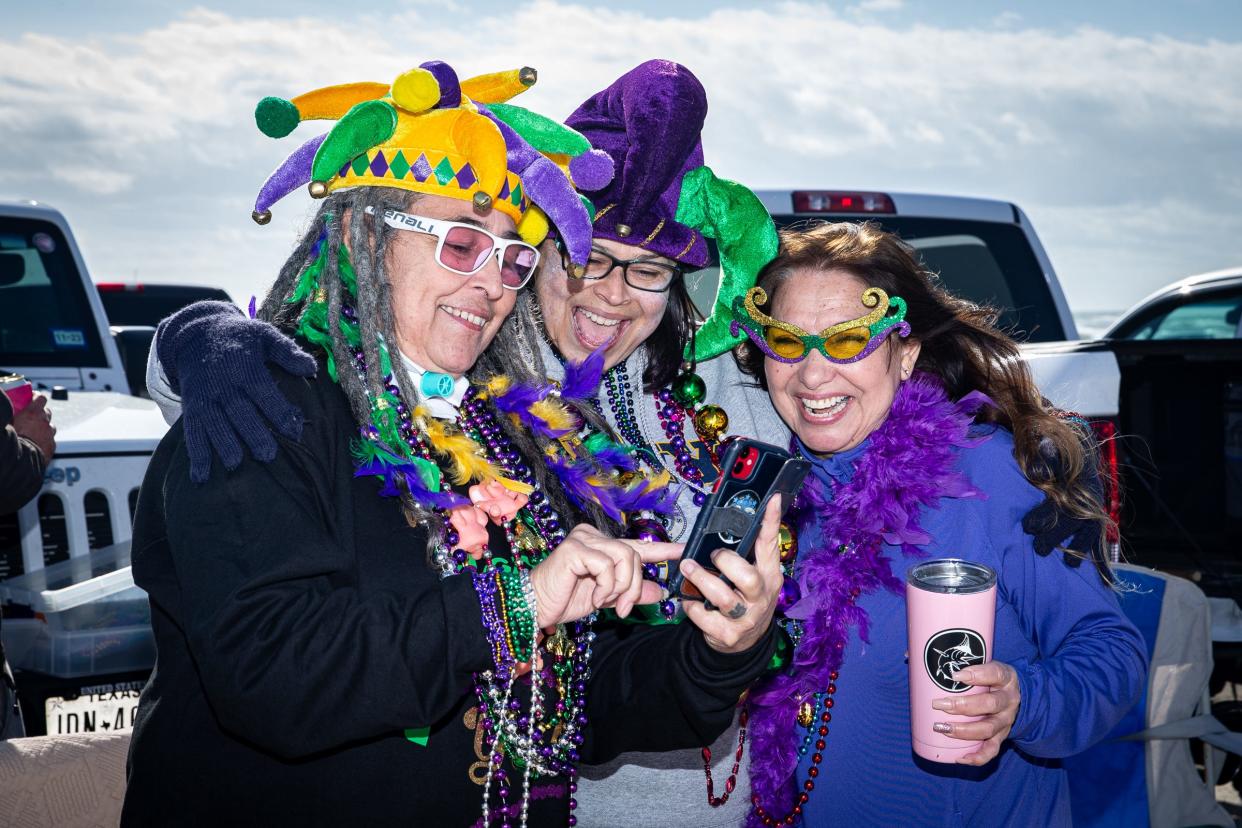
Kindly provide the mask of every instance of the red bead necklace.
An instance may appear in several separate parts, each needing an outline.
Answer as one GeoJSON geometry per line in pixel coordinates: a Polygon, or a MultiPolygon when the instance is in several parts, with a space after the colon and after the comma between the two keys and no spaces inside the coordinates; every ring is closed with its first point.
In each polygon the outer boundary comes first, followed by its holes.
{"type": "Polygon", "coordinates": [[[725,804],[735,789],[741,761],[744,751],[748,713],[747,708],[743,704],[739,717],[738,741],[731,772],[724,785],[724,793],[718,797],[714,795],[714,786],[711,767],[712,752],[709,746],[702,749],[708,803],[712,807],[719,807],[725,804]]]}
{"type": "MultiPolygon", "coordinates": [[[[756,814],[765,826],[792,825],[799,820],[815,786],[815,781],[819,775],[832,715],[839,671],[829,672],[829,682],[819,703],[819,708],[810,708],[809,702],[803,702],[807,718],[803,720],[803,710],[799,709],[799,724],[807,727],[808,732],[799,750],[799,755],[805,755],[814,735],[814,749],[806,778],[791,810],[782,817],[775,817],[762,806],[759,794],[752,795],[751,801],[756,814]],[[815,730],[815,711],[820,710],[818,726],[815,730]]],[[[861,591],[856,587],[851,589],[848,604],[855,604],[861,591]]],[[[844,648],[844,641],[837,641],[836,646],[839,651],[844,648]]]]}
{"type": "Polygon", "coordinates": [[[790,827],[801,817],[804,805],[808,802],[819,773],[819,766],[823,760],[823,755],[829,730],[828,726],[832,719],[833,697],[839,672],[835,670],[829,674],[830,681],[822,701],[822,712],[819,717],[819,724],[810,766],[807,771],[807,777],[791,810],[782,817],[773,816],[761,805],[759,794],[754,794],[751,799],[756,814],[765,826],[785,825],[790,827]]]}

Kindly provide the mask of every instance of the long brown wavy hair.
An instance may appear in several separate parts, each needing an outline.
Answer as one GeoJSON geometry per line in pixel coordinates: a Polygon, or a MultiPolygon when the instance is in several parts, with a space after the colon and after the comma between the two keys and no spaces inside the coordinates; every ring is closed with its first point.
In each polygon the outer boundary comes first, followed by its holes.
{"type": "MultiPolygon", "coordinates": [[[[984,392],[996,405],[982,408],[976,418],[979,423],[997,423],[1014,433],[1014,455],[1025,477],[1051,500],[1060,513],[1097,524],[1100,534],[1092,549],[1064,549],[1070,556],[1093,561],[1106,581],[1112,578],[1103,555],[1105,533],[1111,521],[1102,504],[1097,481],[1096,444],[1091,434],[1071,424],[1040,394],[1016,342],[995,326],[1000,311],[955,297],[941,286],[938,276],[924,269],[912,248],[874,223],[828,222],[782,230],[779,254],[760,274],[757,284],[767,292],[769,308],[784,281],[796,272],[848,271],[867,284],[906,300],[912,339],[922,344],[915,368],[939,377],[950,399],[957,400],[975,389],[984,392]]],[[[735,353],[743,370],[755,377],[765,389],[764,354],[747,341],[735,353]]]]}

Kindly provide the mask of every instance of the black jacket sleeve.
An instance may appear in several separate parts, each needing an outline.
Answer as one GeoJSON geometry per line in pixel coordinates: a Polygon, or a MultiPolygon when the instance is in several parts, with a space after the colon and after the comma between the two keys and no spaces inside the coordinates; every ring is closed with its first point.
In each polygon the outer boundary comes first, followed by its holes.
{"type": "Polygon", "coordinates": [[[34,443],[18,435],[11,425],[14,415],[11,403],[4,393],[0,391],[0,426],[2,430],[0,437],[0,514],[11,513],[21,508],[37,494],[42,486],[46,463],[43,453],[34,443]]]}
{"type": "Polygon", "coordinates": [[[687,619],[676,625],[611,624],[601,629],[595,642],[587,700],[588,725],[580,755],[591,765],[605,762],[628,750],[657,751],[699,747],[712,743],[731,723],[740,697],[767,666],[775,646],[774,626],[751,650],[736,654],[722,654],[710,649],[700,631],[687,619]]]}
{"type": "MultiPolygon", "coordinates": [[[[342,452],[333,419],[313,410],[314,399],[302,393],[297,401],[309,414],[304,444],[285,440],[271,464],[246,460],[235,472],[215,472],[205,484],[192,484],[184,444],[176,446],[163,479],[144,483],[163,486],[167,537],[135,552],[135,574],[158,606],[181,628],[213,711],[223,728],[280,756],[293,758],[435,722],[452,710],[471,689],[471,672],[489,667],[492,655],[482,627],[478,600],[468,577],[406,579],[379,585],[359,585],[355,557],[353,522],[398,508],[396,502],[367,499],[356,517],[331,467],[342,452]],[[167,549],[172,575],[162,564],[142,560],[167,549]]],[[[393,538],[421,558],[425,537],[402,524],[393,538]]]]}

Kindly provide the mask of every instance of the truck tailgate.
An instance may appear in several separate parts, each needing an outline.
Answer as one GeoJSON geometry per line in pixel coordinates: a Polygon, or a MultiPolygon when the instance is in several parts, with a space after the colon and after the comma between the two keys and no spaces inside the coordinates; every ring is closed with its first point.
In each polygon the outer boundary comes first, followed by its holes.
{"type": "Polygon", "coordinates": [[[1084,342],[1030,343],[1022,346],[1022,352],[1042,393],[1058,407],[1081,414],[1085,417],[1116,417],[1118,413],[1118,398],[1121,379],[1115,355],[1101,342],[1084,342]]]}
{"type": "Polygon", "coordinates": [[[1211,594],[1235,596],[1235,581],[1242,576],[1242,340],[1155,341],[1111,340],[1121,371],[1120,421],[1123,498],[1122,530],[1123,550],[1132,561],[1192,577],[1211,594]]]}

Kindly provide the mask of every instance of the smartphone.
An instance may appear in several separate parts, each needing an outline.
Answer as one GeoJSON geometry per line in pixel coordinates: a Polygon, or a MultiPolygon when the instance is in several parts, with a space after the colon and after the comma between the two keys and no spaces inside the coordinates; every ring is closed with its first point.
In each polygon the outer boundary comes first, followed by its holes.
{"type": "MultiPolygon", "coordinates": [[[[710,555],[717,549],[728,549],[754,562],[754,546],[768,502],[774,495],[782,495],[782,514],[789,506],[810,468],[809,461],[793,457],[784,449],[745,437],[730,443],[721,461],[721,474],[712,493],[700,511],[681,558],[690,559],[719,575],[710,555]]],[[[704,599],[692,583],[685,582],[679,570],[675,567],[669,582],[670,593],[691,601],[704,599]]]]}

